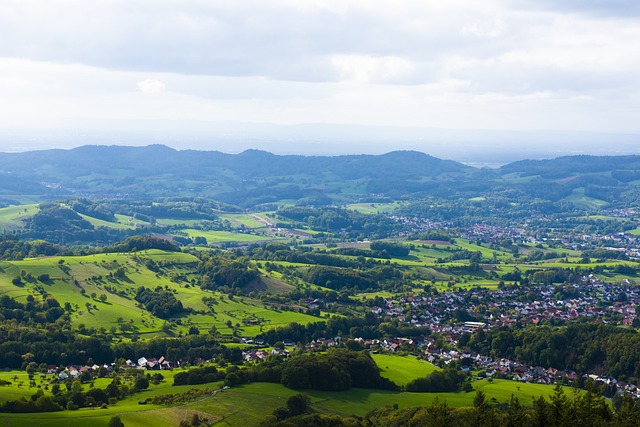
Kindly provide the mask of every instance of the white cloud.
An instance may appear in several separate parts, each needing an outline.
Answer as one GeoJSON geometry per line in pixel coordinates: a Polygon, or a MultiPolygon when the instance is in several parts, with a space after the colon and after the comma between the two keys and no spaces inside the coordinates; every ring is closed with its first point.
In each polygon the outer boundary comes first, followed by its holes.
{"type": "Polygon", "coordinates": [[[339,76],[347,80],[352,80],[359,83],[386,82],[398,80],[408,76],[414,71],[414,67],[412,63],[406,59],[395,56],[382,56],[378,57],[369,55],[335,55],[331,58],[331,62],[338,72],[339,76]]]}
{"type": "Polygon", "coordinates": [[[472,24],[464,26],[461,31],[463,35],[467,35],[474,36],[482,38],[495,38],[501,36],[505,33],[506,26],[505,22],[500,19],[496,18],[489,22],[481,22],[483,23],[476,22],[472,24]]]}
{"type": "Polygon", "coordinates": [[[155,94],[157,93],[161,93],[165,91],[166,87],[165,83],[161,81],[153,79],[146,79],[139,82],[138,81],[137,86],[142,92],[155,94]]]}
{"type": "Polygon", "coordinates": [[[464,128],[535,128],[591,130],[640,130],[632,112],[640,110],[640,18],[611,13],[576,13],[580,2],[572,1],[572,8],[555,7],[533,8],[533,0],[509,2],[503,0],[427,2],[420,0],[400,0],[394,3],[365,0],[287,0],[230,2],[221,0],[152,0],[87,2],[83,0],[7,0],[0,3],[0,99],[0,128],[15,123],[37,124],[63,117],[98,118],[231,120],[295,124],[309,122],[359,123],[464,128]]]}

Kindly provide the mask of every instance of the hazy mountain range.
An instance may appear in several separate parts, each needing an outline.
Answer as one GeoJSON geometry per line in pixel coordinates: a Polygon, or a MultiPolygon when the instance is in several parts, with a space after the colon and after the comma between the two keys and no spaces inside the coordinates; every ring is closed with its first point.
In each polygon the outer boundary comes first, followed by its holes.
{"type": "Polygon", "coordinates": [[[58,149],[15,153],[0,153],[0,193],[5,199],[25,195],[46,198],[58,198],[71,196],[123,198],[130,197],[207,197],[246,207],[286,199],[321,198],[325,203],[360,200],[375,197],[399,198],[429,196],[452,198],[464,198],[507,193],[555,201],[568,197],[577,191],[611,204],[625,195],[632,194],[640,177],[640,156],[567,156],[549,160],[520,160],[495,169],[473,167],[454,161],[441,159],[416,151],[395,151],[380,155],[307,156],[295,155],[278,155],[258,150],[248,150],[238,154],[230,154],[216,151],[178,150],[162,145],[139,147],[93,145],[67,150],[58,149]]]}

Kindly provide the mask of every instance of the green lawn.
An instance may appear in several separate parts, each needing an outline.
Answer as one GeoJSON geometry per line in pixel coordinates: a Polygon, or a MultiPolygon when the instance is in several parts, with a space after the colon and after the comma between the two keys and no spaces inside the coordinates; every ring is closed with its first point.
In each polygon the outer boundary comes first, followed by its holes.
{"type": "Polygon", "coordinates": [[[423,377],[436,370],[440,370],[436,366],[423,360],[419,360],[412,356],[398,356],[386,354],[372,354],[372,357],[380,369],[382,376],[389,379],[399,385],[405,385],[417,378],[423,377]]]}

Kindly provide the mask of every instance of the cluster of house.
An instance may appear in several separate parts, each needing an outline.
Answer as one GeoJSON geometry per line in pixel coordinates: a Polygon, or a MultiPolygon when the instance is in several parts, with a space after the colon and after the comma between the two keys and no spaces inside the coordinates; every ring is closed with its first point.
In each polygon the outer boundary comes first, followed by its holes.
{"type": "Polygon", "coordinates": [[[511,227],[504,227],[486,224],[474,224],[461,231],[460,237],[467,239],[474,240],[492,241],[497,242],[499,241],[510,240],[514,242],[522,242],[524,241],[533,242],[536,240],[527,235],[525,228],[511,227]]]}
{"type": "Polygon", "coordinates": [[[242,352],[243,360],[249,362],[259,362],[264,360],[267,356],[272,355],[280,355],[286,357],[290,356],[290,351],[286,349],[273,348],[273,349],[269,350],[255,349],[250,351],[242,352]]]}
{"type": "MultiPolygon", "coordinates": [[[[493,377],[507,378],[516,381],[552,385],[559,382],[572,384],[576,381],[581,379],[585,381],[590,378],[599,386],[606,385],[615,385],[615,393],[622,394],[627,393],[636,398],[640,398],[640,389],[634,385],[619,381],[614,378],[592,374],[582,375],[582,379],[575,371],[526,365],[506,358],[496,359],[476,353],[464,353],[454,349],[444,349],[436,344],[436,339],[432,337],[422,338],[414,338],[398,337],[393,339],[373,340],[355,339],[372,352],[383,351],[394,352],[409,348],[419,351],[427,362],[440,366],[445,366],[456,361],[462,371],[477,370],[484,371],[483,376],[488,378],[493,377]]],[[[469,328],[483,326],[478,322],[466,322],[469,328]]],[[[452,347],[456,342],[448,342],[452,347]]]]}
{"type": "Polygon", "coordinates": [[[170,369],[179,367],[181,363],[180,361],[175,362],[167,360],[163,356],[158,359],[154,358],[147,359],[144,357],[139,358],[135,362],[129,359],[125,363],[124,368],[136,368],[140,369],[153,370],[170,369]]]}
{"type": "MultiPolygon", "coordinates": [[[[259,349],[255,349],[243,352],[243,360],[258,362],[263,360],[270,355],[278,355],[287,357],[291,354],[287,347],[293,347],[297,344],[291,341],[283,341],[285,348],[274,348],[270,350],[259,349]]],[[[341,337],[337,337],[333,338],[318,338],[305,345],[305,349],[310,351],[317,350],[324,350],[336,346],[342,341],[341,337]]],[[[264,340],[260,339],[243,338],[241,343],[248,344],[252,344],[258,346],[266,346],[264,340]]]]}
{"type": "Polygon", "coordinates": [[[396,319],[401,322],[409,323],[415,326],[426,326],[435,332],[449,334],[458,334],[471,331],[459,318],[461,312],[465,312],[468,316],[481,321],[486,327],[510,325],[516,323],[527,323],[538,324],[545,321],[556,320],[572,320],[583,317],[604,322],[616,322],[623,325],[631,325],[639,322],[636,307],[640,306],[640,290],[625,283],[603,283],[596,276],[588,275],[570,287],[570,296],[559,295],[554,285],[542,285],[523,287],[507,287],[495,290],[477,288],[465,291],[443,293],[435,295],[405,296],[396,301],[385,298],[383,307],[375,306],[370,310],[375,314],[396,319]]]}
{"type": "Polygon", "coordinates": [[[405,225],[409,231],[399,233],[397,237],[405,237],[412,234],[434,230],[440,230],[449,228],[451,224],[447,222],[436,221],[426,218],[421,218],[409,216],[401,216],[392,214],[387,217],[398,223],[405,225]]]}
{"type": "Polygon", "coordinates": [[[105,370],[105,372],[109,373],[113,371],[115,363],[100,365],[95,364],[91,366],[86,365],[82,366],[78,365],[70,365],[66,367],[59,367],[55,365],[47,365],[47,374],[57,374],[60,380],[65,380],[68,378],[77,378],[82,375],[86,373],[96,373],[101,370],[105,370]]]}
{"type": "MultiPolygon", "coordinates": [[[[60,380],[65,380],[68,378],[76,378],[86,373],[94,374],[102,371],[107,374],[113,372],[117,365],[114,361],[113,363],[100,365],[97,364],[80,366],[81,365],[72,365],[59,367],[55,365],[47,365],[47,374],[56,374],[60,380]]],[[[161,370],[176,368],[180,366],[184,361],[179,361],[175,362],[166,360],[164,356],[159,358],[148,358],[142,357],[134,361],[128,359],[119,369],[125,369],[134,368],[148,370],[161,370]]]]}

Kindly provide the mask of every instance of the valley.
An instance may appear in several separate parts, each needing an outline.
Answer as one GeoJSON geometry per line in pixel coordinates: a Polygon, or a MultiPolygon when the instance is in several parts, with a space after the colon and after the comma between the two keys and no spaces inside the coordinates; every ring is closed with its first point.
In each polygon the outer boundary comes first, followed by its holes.
{"type": "Polygon", "coordinates": [[[640,258],[638,189],[634,171],[640,163],[635,157],[583,158],[517,162],[495,170],[477,169],[413,152],[331,158],[275,155],[254,150],[237,155],[185,152],[154,146],[138,148],[90,147],[41,155],[0,155],[0,170],[13,178],[0,186],[0,367],[0,418],[8,425],[108,425],[116,416],[126,425],[143,425],[151,415],[159,426],[199,422],[211,425],[386,425],[408,417],[443,415],[450,423],[467,422],[482,411],[500,424],[516,409],[529,421],[558,404],[576,416],[596,409],[608,420],[614,420],[639,395],[640,293],[636,284],[640,258]],[[119,165],[95,173],[96,154],[119,165]],[[156,175],[148,160],[163,165],[166,174],[156,175]]]}

